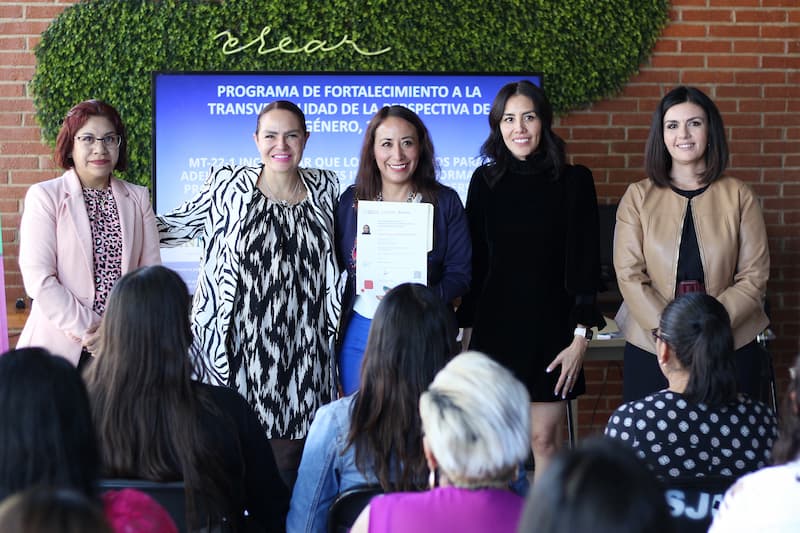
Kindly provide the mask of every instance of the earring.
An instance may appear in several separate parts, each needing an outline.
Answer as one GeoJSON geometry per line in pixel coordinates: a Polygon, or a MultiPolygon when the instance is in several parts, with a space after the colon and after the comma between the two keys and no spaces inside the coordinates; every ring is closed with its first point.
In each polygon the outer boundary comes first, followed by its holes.
{"type": "Polygon", "coordinates": [[[429,470],[428,483],[429,481],[429,488],[432,489],[436,488],[438,485],[438,469],[434,468],[429,470]]]}

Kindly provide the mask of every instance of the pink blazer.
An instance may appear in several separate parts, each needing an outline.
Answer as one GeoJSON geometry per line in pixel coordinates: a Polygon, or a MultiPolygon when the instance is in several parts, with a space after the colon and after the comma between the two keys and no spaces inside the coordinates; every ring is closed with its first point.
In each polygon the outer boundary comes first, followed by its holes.
{"type": "MultiPolygon", "coordinates": [[[[32,185],[27,193],[20,228],[19,264],[26,292],[33,300],[30,314],[18,340],[17,347],[41,346],[77,365],[82,348],[82,339],[89,328],[99,324],[100,316],[92,310],[95,293],[91,231],[80,182],[75,170],[69,170],[60,177],[32,185]]],[[[141,266],[160,263],[159,241],[155,218],[146,188],[112,178],[111,187],[118,209],[122,234],[122,275],[141,266]]]]}

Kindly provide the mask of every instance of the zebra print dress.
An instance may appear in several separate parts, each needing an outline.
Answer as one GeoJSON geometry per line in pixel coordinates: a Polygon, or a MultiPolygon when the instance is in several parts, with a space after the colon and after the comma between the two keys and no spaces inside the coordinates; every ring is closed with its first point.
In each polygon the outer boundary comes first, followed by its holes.
{"type": "Polygon", "coordinates": [[[324,247],[324,231],[317,222],[307,198],[295,205],[286,206],[271,200],[256,189],[247,212],[238,244],[240,261],[239,276],[230,330],[231,368],[235,387],[243,394],[254,409],[269,438],[297,439],[305,436],[311,419],[319,406],[330,401],[330,356],[324,334],[319,325],[325,322],[324,296],[325,290],[324,247]]]}
{"type": "MultiPolygon", "coordinates": [[[[180,246],[197,238],[203,251],[193,301],[192,317],[193,349],[196,356],[195,377],[211,384],[234,386],[246,397],[247,391],[236,386],[247,382],[236,379],[244,362],[234,372],[231,327],[237,327],[234,318],[234,301],[239,291],[243,245],[238,241],[246,235],[242,229],[257,193],[256,182],[263,166],[225,166],[211,172],[200,191],[189,201],[169,212],[158,216],[157,221],[162,247],[180,246]]],[[[313,271],[316,281],[312,283],[319,292],[314,302],[305,302],[307,306],[319,306],[319,316],[313,330],[296,328],[291,334],[308,336],[303,342],[312,347],[318,335],[324,340],[324,348],[312,366],[307,367],[309,375],[301,376],[303,367],[296,367],[294,381],[298,388],[293,390],[288,377],[268,376],[272,383],[286,382],[290,388],[270,392],[270,398],[283,394],[279,402],[294,421],[287,422],[283,414],[279,425],[285,428],[288,438],[303,437],[314,409],[313,404],[335,395],[335,365],[331,364],[330,356],[340,316],[343,283],[334,254],[333,214],[337,204],[339,185],[336,175],[329,170],[300,168],[298,172],[307,191],[307,198],[290,213],[308,215],[306,223],[322,232],[323,237],[318,243],[322,256],[313,271]],[[309,387],[319,385],[315,397],[309,387]],[[302,413],[309,414],[301,424],[302,413]]],[[[304,322],[317,315],[317,307],[312,311],[303,311],[304,322]]],[[[250,368],[251,373],[264,375],[267,369],[263,367],[258,372],[250,368]]],[[[267,426],[276,437],[280,433],[275,426],[267,426]]],[[[262,255],[270,254],[276,250],[261,250],[262,255]]],[[[287,295],[287,305],[292,303],[287,295]]]]}

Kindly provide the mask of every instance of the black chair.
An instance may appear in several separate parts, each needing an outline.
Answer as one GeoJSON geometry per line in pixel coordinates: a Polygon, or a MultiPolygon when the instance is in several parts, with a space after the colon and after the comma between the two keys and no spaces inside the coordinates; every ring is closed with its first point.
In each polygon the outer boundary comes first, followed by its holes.
{"type": "MultiPolygon", "coordinates": [[[[768,403],[772,408],[777,418],[779,405],[775,373],[772,356],[769,350],[769,343],[776,338],[774,332],[768,327],[763,331],[757,335],[756,340],[760,347],[763,355],[761,359],[761,388],[759,396],[760,400],[768,403]]],[[[771,321],[771,310],[769,300],[766,300],[764,306],[765,312],[767,316],[771,321]]]]}
{"type": "Polygon", "coordinates": [[[338,495],[329,508],[327,523],[327,529],[328,533],[345,533],[350,529],[357,518],[373,497],[383,493],[382,487],[375,485],[360,485],[347,490],[338,495]]]}
{"type": "Polygon", "coordinates": [[[183,482],[158,482],[136,479],[104,479],[99,482],[99,487],[101,492],[109,490],[135,489],[147,494],[164,507],[175,523],[181,533],[187,532],[185,510],[185,495],[183,482]]]}
{"type": "Polygon", "coordinates": [[[664,481],[666,499],[674,525],[674,531],[684,533],[706,533],[717,511],[727,489],[735,482],[736,478],[721,476],[706,476],[704,477],[682,478],[664,481]]]}

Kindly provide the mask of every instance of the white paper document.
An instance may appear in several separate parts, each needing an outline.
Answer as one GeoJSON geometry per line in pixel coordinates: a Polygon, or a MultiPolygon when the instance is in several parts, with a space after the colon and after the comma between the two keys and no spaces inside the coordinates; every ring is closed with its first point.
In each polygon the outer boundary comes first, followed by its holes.
{"type": "Polygon", "coordinates": [[[389,290],[399,284],[406,282],[413,282],[427,284],[427,253],[433,248],[433,205],[424,203],[359,201],[357,218],[356,269],[357,294],[364,296],[373,295],[379,299],[389,290]]]}

